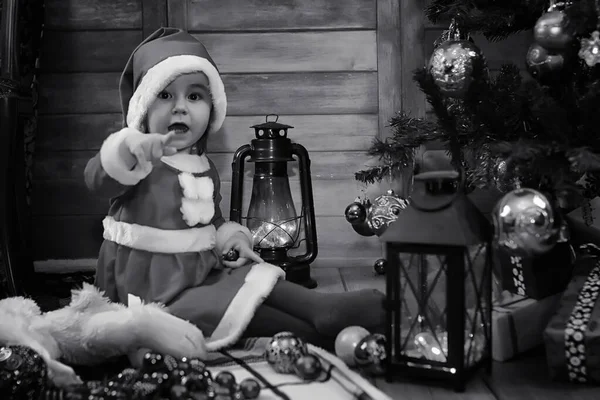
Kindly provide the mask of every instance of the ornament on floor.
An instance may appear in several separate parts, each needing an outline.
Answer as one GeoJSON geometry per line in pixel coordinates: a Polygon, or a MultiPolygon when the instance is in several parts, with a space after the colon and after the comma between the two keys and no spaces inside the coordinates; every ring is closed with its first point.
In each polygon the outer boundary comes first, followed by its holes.
{"type": "Polygon", "coordinates": [[[235,249],[231,249],[223,256],[223,260],[226,261],[236,261],[239,257],[239,252],[235,249]]]}
{"type": "Polygon", "coordinates": [[[308,354],[308,349],[306,344],[302,339],[290,332],[285,331],[278,333],[271,338],[266,347],[265,356],[266,360],[276,372],[284,374],[291,374],[295,373],[295,368],[294,366],[297,359],[304,355],[308,354]]]}
{"type": "Polygon", "coordinates": [[[304,380],[312,380],[316,379],[320,375],[323,370],[322,365],[318,357],[312,354],[307,354],[298,358],[294,364],[294,370],[297,375],[304,380]]]}
{"type": "Polygon", "coordinates": [[[349,326],[340,331],[336,338],[334,348],[336,356],[342,360],[347,365],[351,367],[356,365],[355,358],[355,349],[359,342],[370,334],[368,330],[360,326],[349,326]]]}
{"type": "Polygon", "coordinates": [[[4,347],[0,347],[0,398],[7,399],[37,400],[45,387],[47,378],[47,369],[46,364],[39,354],[29,347],[21,346],[8,346],[4,347]]]}
{"type": "Polygon", "coordinates": [[[459,98],[463,98],[469,90],[473,82],[481,77],[484,73],[486,69],[486,63],[484,55],[481,51],[472,41],[461,38],[461,34],[453,19],[449,29],[450,33],[449,40],[439,44],[434,49],[428,64],[428,70],[437,86],[442,94],[449,97],[459,98]]]}
{"type": "Polygon", "coordinates": [[[397,220],[398,216],[408,205],[408,201],[396,195],[394,191],[390,189],[383,195],[376,197],[368,211],[367,220],[368,225],[373,232],[378,236],[381,236],[389,226],[392,223],[397,220]]]}
{"type": "Polygon", "coordinates": [[[386,347],[386,338],[383,334],[374,333],[366,336],[355,346],[354,357],[356,364],[364,371],[371,375],[382,375],[385,371],[385,365],[387,356],[386,347]]]}
{"type": "Polygon", "coordinates": [[[255,399],[259,396],[261,388],[258,382],[252,378],[245,379],[238,384],[233,374],[228,371],[221,371],[213,378],[211,373],[201,360],[184,358],[178,360],[171,356],[151,352],[146,354],[145,361],[140,369],[126,368],[113,378],[106,381],[91,381],[66,389],[47,390],[44,398],[62,398],[72,400],[93,400],[160,399],[180,400],[201,399],[220,399],[245,400],[255,399]]]}
{"type": "Polygon", "coordinates": [[[531,256],[548,252],[556,245],[561,230],[556,226],[555,215],[552,205],[546,196],[534,189],[528,188],[517,188],[504,195],[497,203],[492,214],[495,231],[494,240],[497,245],[507,250],[513,255],[526,256],[531,256]]]}
{"type": "Polygon", "coordinates": [[[386,272],[387,264],[387,260],[383,258],[376,260],[373,267],[376,274],[380,275],[384,275],[386,272]]]}
{"type": "Polygon", "coordinates": [[[257,399],[260,394],[261,388],[259,383],[255,379],[251,378],[246,378],[240,382],[240,389],[245,399],[257,399]]]}

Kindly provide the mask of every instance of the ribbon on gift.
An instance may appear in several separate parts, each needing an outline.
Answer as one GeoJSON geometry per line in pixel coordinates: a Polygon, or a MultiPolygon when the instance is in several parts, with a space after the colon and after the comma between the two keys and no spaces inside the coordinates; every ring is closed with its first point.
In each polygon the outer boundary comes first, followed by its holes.
{"type": "MultiPolygon", "coordinates": [[[[600,292],[600,261],[597,261],[595,266],[588,275],[584,284],[579,293],[577,301],[571,313],[564,332],[565,342],[565,353],[569,380],[573,382],[578,382],[585,383],[588,381],[586,365],[586,356],[585,333],[588,327],[593,309],[600,292]]],[[[600,247],[592,244],[581,245],[581,249],[589,253],[600,254],[600,247]]]]}
{"type": "Polygon", "coordinates": [[[516,256],[510,255],[510,261],[512,266],[512,270],[513,282],[514,286],[517,291],[517,294],[524,296],[526,295],[525,291],[525,287],[523,274],[522,259],[520,256],[516,256]]]}

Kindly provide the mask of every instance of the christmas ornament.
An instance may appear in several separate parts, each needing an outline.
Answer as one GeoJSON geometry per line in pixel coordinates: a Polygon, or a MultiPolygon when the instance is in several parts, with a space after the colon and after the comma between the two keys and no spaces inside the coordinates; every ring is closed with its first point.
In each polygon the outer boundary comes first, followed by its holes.
{"type": "Polygon", "coordinates": [[[141,369],[145,373],[150,373],[163,370],[167,368],[165,362],[164,356],[162,354],[151,352],[147,352],[144,356],[141,369]]]}
{"type": "Polygon", "coordinates": [[[438,338],[430,332],[425,331],[416,334],[414,338],[414,344],[421,355],[428,360],[446,362],[446,356],[448,353],[447,332],[440,333],[438,338]]]}
{"type": "Polygon", "coordinates": [[[439,45],[433,52],[428,65],[428,70],[441,93],[449,97],[454,97],[461,98],[467,93],[471,85],[483,72],[485,68],[485,60],[483,55],[479,48],[473,43],[467,40],[450,40],[439,45]]]}
{"type": "Polygon", "coordinates": [[[376,261],[374,264],[374,268],[375,272],[379,275],[384,275],[386,271],[387,261],[387,260],[382,258],[377,260],[376,261]]]}
{"type": "Polygon", "coordinates": [[[31,348],[23,346],[8,346],[6,347],[0,347],[0,399],[9,399],[37,400],[42,392],[46,384],[47,374],[47,368],[45,363],[41,357],[31,348]]]}
{"type": "Polygon", "coordinates": [[[246,378],[240,382],[240,389],[245,399],[252,400],[250,399],[255,399],[259,396],[261,389],[260,384],[254,379],[250,378],[246,378]]]}
{"type": "Polygon", "coordinates": [[[495,240],[497,245],[506,249],[514,255],[527,256],[545,253],[553,248],[558,239],[559,230],[555,225],[554,211],[550,202],[542,193],[530,188],[517,188],[504,195],[496,205],[492,214],[495,231],[495,240]]]}
{"type": "Polygon", "coordinates": [[[334,345],[334,348],[336,356],[349,366],[355,366],[354,352],[357,345],[362,339],[370,334],[368,330],[360,326],[349,326],[340,331],[336,338],[334,345]]]}
{"type": "Polygon", "coordinates": [[[511,182],[508,181],[508,166],[506,161],[500,158],[496,158],[496,159],[492,161],[491,180],[493,184],[500,192],[505,193],[511,189],[511,182]]]}
{"type": "Polygon", "coordinates": [[[369,237],[374,235],[374,233],[371,229],[368,223],[367,218],[371,204],[370,200],[366,198],[362,199],[358,196],[353,203],[352,203],[346,208],[345,213],[346,220],[350,223],[355,232],[362,236],[369,237]]]}
{"type": "Polygon", "coordinates": [[[226,388],[233,388],[236,384],[236,380],[234,376],[231,372],[227,371],[220,371],[216,376],[214,381],[219,385],[226,388]]]}
{"type": "Polygon", "coordinates": [[[223,260],[228,261],[236,261],[239,257],[239,252],[235,249],[231,249],[223,256],[223,260]]]}
{"type": "Polygon", "coordinates": [[[267,345],[265,355],[267,361],[277,373],[290,374],[294,373],[294,362],[300,357],[308,353],[307,347],[304,341],[292,333],[290,332],[280,332],[272,337],[267,345]]]}
{"type": "Polygon", "coordinates": [[[565,56],[562,54],[552,53],[537,43],[533,43],[529,48],[526,57],[526,64],[528,72],[535,78],[539,80],[543,80],[547,78],[551,78],[563,70],[565,63],[565,56]]]}
{"type": "Polygon", "coordinates": [[[357,199],[352,204],[348,205],[345,211],[345,217],[348,222],[352,224],[362,223],[366,220],[367,216],[367,209],[365,206],[365,204],[357,199]]]}
{"type": "Polygon", "coordinates": [[[294,369],[296,374],[304,380],[314,380],[321,374],[322,370],[322,365],[318,357],[311,354],[307,354],[297,359],[294,365],[294,369]]]}
{"type": "Polygon", "coordinates": [[[363,338],[356,346],[354,354],[355,361],[359,366],[370,374],[377,375],[383,374],[385,370],[385,363],[387,355],[386,348],[386,338],[383,334],[373,333],[363,338]]]}
{"type": "Polygon", "coordinates": [[[583,60],[584,60],[589,67],[592,67],[600,63],[600,32],[596,30],[592,32],[590,39],[582,38],[581,43],[580,49],[577,55],[583,60]]]}
{"type": "Polygon", "coordinates": [[[391,223],[395,222],[402,210],[404,210],[408,205],[408,201],[397,196],[393,190],[388,190],[386,194],[377,197],[373,202],[369,210],[367,218],[367,222],[371,230],[378,236],[382,235],[391,223]]]}
{"type": "Polygon", "coordinates": [[[575,29],[573,25],[563,11],[553,10],[542,15],[537,21],[534,27],[534,39],[537,44],[549,50],[559,50],[566,49],[573,41],[575,29]]]}

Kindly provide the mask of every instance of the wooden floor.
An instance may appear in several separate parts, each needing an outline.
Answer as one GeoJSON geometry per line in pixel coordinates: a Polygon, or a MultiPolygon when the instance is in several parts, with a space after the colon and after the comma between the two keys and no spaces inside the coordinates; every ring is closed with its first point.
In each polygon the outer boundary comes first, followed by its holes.
{"type": "MultiPolygon", "coordinates": [[[[450,388],[407,381],[388,383],[383,379],[378,378],[373,380],[374,384],[394,399],[440,400],[445,399],[459,400],[463,399],[476,400],[500,399],[505,400],[559,400],[593,400],[600,399],[600,386],[589,386],[555,382],[550,379],[546,366],[544,348],[540,347],[513,360],[504,363],[494,362],[491,374],[487,375],[483,372],[468,383],[465,393],[456,393],[450,388]]],[[[371,268],[315,268],[312,272],[313,277],[320,284],[316,290],[327,292],[351,291],[366,288],[375,288],[385,291],[385,277],[375,275],[371,268]]]]}

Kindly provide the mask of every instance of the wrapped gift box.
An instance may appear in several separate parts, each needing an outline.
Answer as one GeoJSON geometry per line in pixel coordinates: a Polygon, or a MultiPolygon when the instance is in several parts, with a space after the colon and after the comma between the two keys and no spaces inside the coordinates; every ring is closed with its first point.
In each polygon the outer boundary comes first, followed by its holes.
{"type": "Polygon", "coordinates": [[[499,265],[494,269],[500,272],[503,288],[513,293],[538,300],[564,291],[572,276],[574,255],[569,243],[559,243],[547,253],[529,258],[516,256],[502,249],[495,247],[494,252],[495,262],[499,265]]]}
{"type": "Polygon", "coordinates": [[[561,293],[538,300],[517,295],[504,291],[502,300],[494,305],[492,313],[492,358],[497,361],[506,361],[523,352],[543,344],[543,332],[548,322],[555,311],[561,296],[561,293]]]}
{"type": "Polygon", "coordinates": [[[570,212],[566,217],[568,223],[571,231],[572,241],[573,242],[578,244],[590,242],[600,246],[600,197],[596,197],[590,200],[588,204],[584,207],[580,207],[570,212]]]}
{"type": "Polygon", "coordinates": [[[580,258],[576,264],[573,277],[561,298],[557,308],[544,331],[544,340],[546,351],[547,362],[551,377],[556,380],[569,380],[575,382],[589,382],[600,383],[600,300],[598,296],[600,292],[600,258],[587,256],[580,258]]]}

